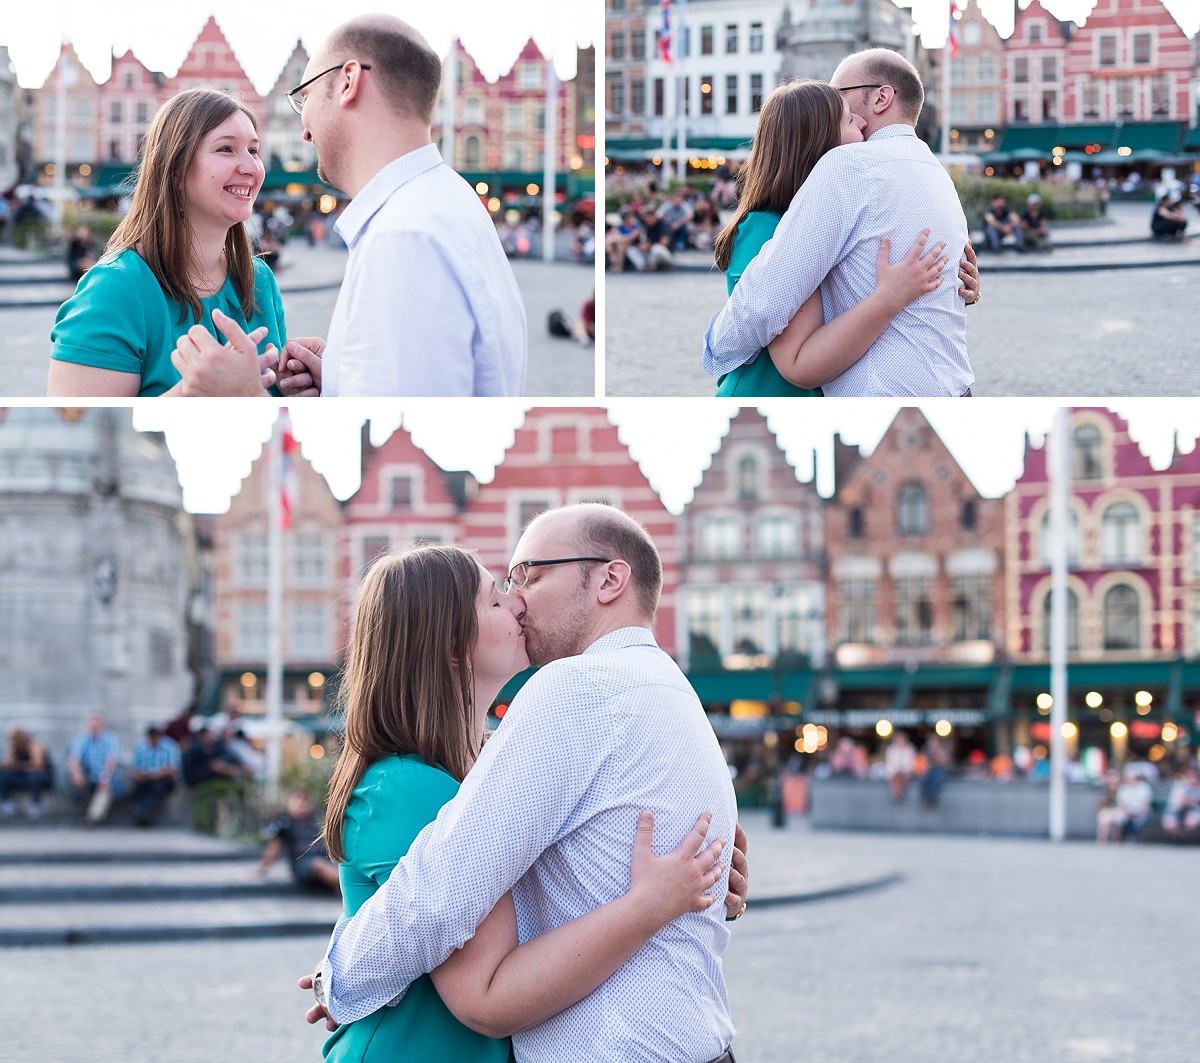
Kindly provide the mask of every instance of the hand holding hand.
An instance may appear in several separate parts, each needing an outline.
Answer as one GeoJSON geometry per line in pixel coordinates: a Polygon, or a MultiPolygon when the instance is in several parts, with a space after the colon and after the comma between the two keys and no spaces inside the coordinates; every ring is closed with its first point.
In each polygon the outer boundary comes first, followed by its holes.
{"type": "Polygon", "coordinates": [[[660,857],[654,856],[652,849],[654,818],[651,812],[642,812],[639,816],[632,858],[630,896],[638,896],[638,910],[656,930],[682,914],[704,910],[716,900],[708,891],[720,878],[726,866],[720,859],[725,843],[724,838],[703,845],[713,815],[706,811],[676,849],[660,857]]]}
{"type": "Polygon", "coordinates": [[[322,375],[322,359],[326,344],[322,337],[298,337],[287,341],[281,362],[278,388],[287,397],[310,397],[320,395],[322,375]]]}
{"type": "Polygon", "coordinates": [[[263,396],[266,388],[275,382],[279,351],[270,343],[260,356],[257,345],[267,336],[267,328],[261,327],[248,334],[231,318],[215,308],[212,312],[213,324],[228,338],[224,346],[199,324],[193,326],[179,339],[170,360],[181,376],[181,391],[184,396],[263,396]]]}
{"type": "Polygon", "coordinates": [[[732,854],[730,860],[730,868],[727,891],[725,901],[727,919],[737,918],[746,902],[748,890],[748,870],[747,853],[748,845],[745,833],[739,821],[735,826],[732,854]]]}
{"type": "Polygon", "coordinates": [[[941,282],[941,273],[948,261],[942,254],[947,242],[941,241],[926,254],[924,249],[930,234],[930,229],[924,229],[906,256],[895,264],[889,263],[890,241],[886,236],[881,239],[876,268],[876,291],[895,314],[921,296],[937,289],[941,282]]]}
{"type": "Polygon", "coordinates": [[[965,247],[963,257],[960,261],[958,275],[963,284],[958,291],[968,305],[974,304],[980,298],[980,280],[976,254],[972,245],[969,241],[965,247]]]}

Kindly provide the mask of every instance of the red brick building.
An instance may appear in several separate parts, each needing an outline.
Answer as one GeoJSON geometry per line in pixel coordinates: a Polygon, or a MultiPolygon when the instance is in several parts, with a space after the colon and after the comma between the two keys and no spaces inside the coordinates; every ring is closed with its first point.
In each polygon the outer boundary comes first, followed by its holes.
{"type": "Polygon", "coordinates": [[[1005,100],[1004,123],[1052,123],[1064,118],[1064,94],[1067,81],[1065,66],[1067,44],[1074,24],[1061,22],[1055,18],[1036,0],[1032,0],[1028,7],[1016,9],[1013,33],[1004,46],[1005,100]]]}
{"type": "Polygon", "coordinates": [[[170,93],[163,73],[149,70],[130,50],[113,59],[111,76],[99,88],[99,144],[102,160],[131,162],[137,159],[151,118],[170,93]]]}
{"type": "Polygon", "coordinates": [[[821,666],[824,656],[824,551],[822,502],[812,481],[800,482],[761,413],[750,407],[739,409],[680,521],[681,578],[677,644],[679,661],[685,669],[764,668],[778,662],[821,666]]]}
{"type": "Polygon", "coordinates": [[[200,87],[224,89],[244,101],[249,108],[261,117],[263,100],[246,74],[214,17],[210,16],[189,51],[177,73],[168,83],[169,95],[174,95],[187,88],[200,87]]]}

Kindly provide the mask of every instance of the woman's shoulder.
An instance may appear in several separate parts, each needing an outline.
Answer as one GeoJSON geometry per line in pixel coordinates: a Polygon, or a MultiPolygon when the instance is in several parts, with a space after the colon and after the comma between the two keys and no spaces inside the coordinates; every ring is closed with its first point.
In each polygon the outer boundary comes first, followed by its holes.
{"type": "Polygon", "coordinates": [[[135,250],[128,248],[110,257],[104,257],[85,273],[80,286],[92,288],[99,286],[106,288],[117,286],[158,287],[156,278],[148,265],[135,250]]]}
{"type": "Polygon", "coordinates": [[[452,793],[458,790],[458,782],[444,770],[428,764],[417,754],[392,754],[374,761],[365,771],[356,790],[375,790],[418,789],[452,793]]]}
{"type": "Polygon", "coordinates": [[[738,233],[740,236],[744,233],[748,235],[756,231],[766,230],[773,231],[777,226],[783,215],[779,212],[764,210],[750,211],[739,225],[738,233]]]}

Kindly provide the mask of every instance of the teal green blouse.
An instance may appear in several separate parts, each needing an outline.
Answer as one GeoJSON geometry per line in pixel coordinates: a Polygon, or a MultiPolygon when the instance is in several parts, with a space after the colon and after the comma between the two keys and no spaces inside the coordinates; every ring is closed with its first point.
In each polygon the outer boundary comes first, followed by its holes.
{"type": "MultiPolygon", "coordinates": [[[[372,764],[364,773],[347,806],[343,824],[343,847],[348,861],[339,867],[345,918],[351,917],[385,880],[421,830],[436,817],[440,808],[456,794],[459,784],[444,771],[428,766],[418,755],[388,756],[372,764]]],[[[510,1040],[486,1038],[458,1022],[442,1001],[427,974],[413,983],[399,1005],[383,1008],[334,1032],[324,1044],[324,1058],[339,1063],[400,1063],[405,1060],[426,1061],[444,1060],[459,1063],[507,1063],[510,1057],[510,1040]]]]}
{"type": "MultiPolygon", "coordinates": [[[[82,277],[75,292],[58,310],[51,336],[51,358],[140,376],[139,396],[161,395],[181,379],[169,359],[178,339],[195,323],[187,307],[167,298],[149,266],[134,250],[126,250],[112,259],[97,264],[82,277]]],[[[256,314],[246,322],[231,277],[217,294],[202,300],[201,324],[224,344],[226,338],[217,332],[211,318],[212,309],[219,308],[249,332],[266,325],[269,334],[259,347],[272,342],[280,351],[287,340],[281,296],[272,271],[258,258],[254,262],[256,314]]]]}
{"type": "MultiPolygon", "coordinates": [[[[763,348],[752,363],[742,365],[719,378],[716,395],[720,397],[739,396],[753,397],[768,396],[787,396],[810,397],[823,395],[820,389],[804,389],[791,384],[776,369],[768,351],[763,348]]],[[[782,215],[771,211],[752,211],[740,223],[736,233],[727,270],[727,291],[731,293],[748,265],[773,235],[782,215]]]]}

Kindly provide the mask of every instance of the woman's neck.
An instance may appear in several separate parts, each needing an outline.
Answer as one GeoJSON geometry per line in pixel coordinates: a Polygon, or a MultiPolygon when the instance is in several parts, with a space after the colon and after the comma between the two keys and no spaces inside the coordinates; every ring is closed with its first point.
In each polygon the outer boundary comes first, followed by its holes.
{"type": "Polygon", "coordinates": [[[224,284],[228,269],[228,264],[225,257],[225,243],[228,231],[208,232],[197,227],[192,229],[191,251],[189,271],[198,287],[202,289],[202,294],[209,295],[219,290],[224,284]]]}

